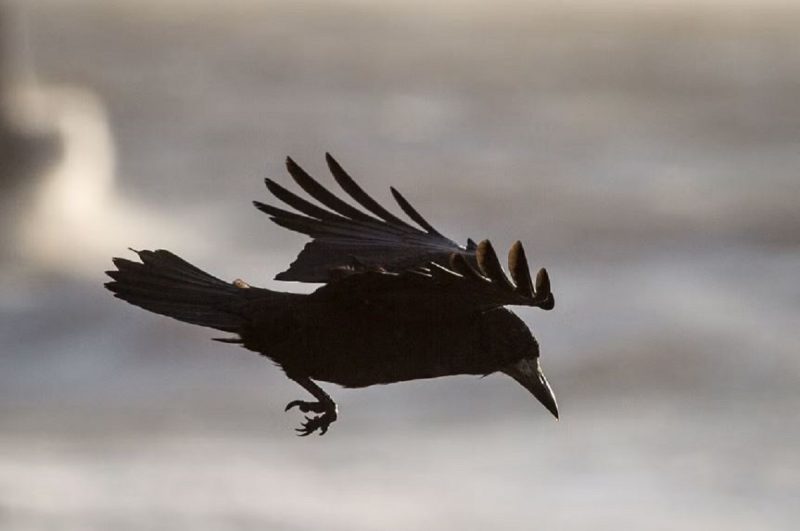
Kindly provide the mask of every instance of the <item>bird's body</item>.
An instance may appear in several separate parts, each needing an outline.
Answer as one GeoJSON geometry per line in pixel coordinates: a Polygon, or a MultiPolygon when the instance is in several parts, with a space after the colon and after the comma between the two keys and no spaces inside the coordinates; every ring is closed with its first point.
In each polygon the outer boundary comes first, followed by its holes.
{"type": "Polygon", "coordinates": [[[538,365],[539,346],[525,323],[503,305],[518,304],[552,309],[553,299],[546,271],[540,270],[534,286],[520,242],[511,247],[509,266],[514,282],[508,281],[488,240],[461,248],[434,230],[394,189],[393,194],[404,211],[426,231],[420,231],[395,217],[368,197],[329,156],[331,171],[345,191],[379,220],[339,200],[289,160],[289,171],[301,187],[330,211],[308,202],[271,181],[266,183],[275,196],[307,216],[256,203],[279,224],[314,237],[289,269],[275,278],[326,283],[311,294],[286,293],[254,287],[240,280],[230,283],[213,277],[167,251],[138,251],[142,263],[116,258],[117,271],[107,272],[115,280],[106,285],[117,297],[154,312],[235,334],[218,340],[237,344],[266,356],[317,398],[317,402],[292,401],[288,406],[313,414],[299,431],[305,436],[318,429],[322,435],[337,416],[336,404],[314,381],[325,381],[352,388],[461,374],[485,375],[500,371],[509,374],[535,395],[556,416],[556,401],[538,365]]]}
{"type": "MultiPolygon", "coordinates": [[[[355,300],[342,304],[311,294],[280,315],[279,321],[264,325],[263,321],[256,319],[246,326],[241,335],[244,347],[265,354],[288,372],[303,372],[312,379],[354,388],[412,380],[462,374],[487,375],[516,360],[526,353],[500,351],[489,356],[493,321],[500,320],[530,334],[522,321],[507,309],[495,309],[498,319],[488,319],[482,314],[453,311],[442,313],[429,310],[418,311],[404,304],[384,304],[366,299],[355,300]]],[[[494,327],[506,331],[504,326],[494,327]]]]}

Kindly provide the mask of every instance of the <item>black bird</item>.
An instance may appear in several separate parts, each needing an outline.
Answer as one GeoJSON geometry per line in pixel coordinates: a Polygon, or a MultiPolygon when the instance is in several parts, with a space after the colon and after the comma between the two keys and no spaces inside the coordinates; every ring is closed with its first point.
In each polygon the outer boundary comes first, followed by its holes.
{"type": "Polygon", "coordinates": [[[488,239],[476,245],[471,239],[464,248],[437,232],[394,188],[390,189],[399,206],[422,230],[394,216],[363,191],[328,153],[326,160],[337,184],[369,214],[338,198],[288,158],[286,167],[296,183],[323,207],[304,199],[268,178],[265,185],[275,197],[300,213],[257,202],[253,204],[279,225],[312,237],[290,268],[274,277],[279,280],[325,283],[310,295],[280,292],[254,287],[239,279],[229,282],[215,278],[166,250],[136,251],[141,262],[113,258],[117,270],[106,272],[113,280],[105,285],[116,297],[156,313],[234,334],[218,341],[240,344],[271,359],[317,400],[312,402],[296,400],[285,406],[311,414],[297,431],[304,436],[319,430],[321,436],[337,417],[337,405],[313,380],[329,382],[352,388],[460,374],[487,375],[499,371],[508,374],[533,394],[557,419],[558,411],[555,397],[539,365],[539,345],[523,321],[503,306],[520,305],[552,310],[554,302],[546,269],[540,269],[533,284],[522,244],[514,243],[508,256],[512,282],[506,276],[488,239]]]}

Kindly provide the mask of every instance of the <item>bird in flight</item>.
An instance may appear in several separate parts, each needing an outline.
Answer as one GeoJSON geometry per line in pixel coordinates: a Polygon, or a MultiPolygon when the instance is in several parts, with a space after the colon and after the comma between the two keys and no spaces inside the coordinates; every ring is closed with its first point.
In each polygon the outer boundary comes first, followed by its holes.
{"type": "Polygon", "coordinates": [[[337,404],[315,381],[329,382],[351,388],[463,374],[486,376],[499,371],[513,377],[558,419],[556,398],[539,365],[539,345],[525,323],[505,306],[531,306],[549,310],[554,306],[548,273],[541,268],[533,281],[521,242],[512,245],[508,258],[509,280],[489,240],[476,244],[470,239],[463,248],[434,229],[395,188],[390,188],[395,201],[417,227],[395,216],[370,197],[328,153],[327,164],[338,186],[362,208],[357,208],[331,192],[288,157],[287,168],[294,181],[315,203],[267,178],[265,182],[270,193],[294,211],[255,201],[254,205],[278,225],[312,237],[289,268],[276,276],[276,280],[324,283],[311,294],[286,293],[252,286],[238,278],[230,283],[210,275],[166,250],[135,251],[140,261],[113,258],[116,270],[106,272],[112,280],[104,285],[118,298],[160,315],[233,334],[217,341],[237,344],[267,357],[314,397],[314,401],[295,400],[288,403],[285,410],[296,408],[307,415],[297,434],[325,433],[338,416],[337,404]]]}

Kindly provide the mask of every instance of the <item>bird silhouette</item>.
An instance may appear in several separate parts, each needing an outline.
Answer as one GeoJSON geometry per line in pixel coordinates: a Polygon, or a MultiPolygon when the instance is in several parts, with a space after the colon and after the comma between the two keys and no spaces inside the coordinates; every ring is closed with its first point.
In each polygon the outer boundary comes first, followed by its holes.
{"type": "Polygon", "coordinates": [[[470,239],[463,248],[434,229],[395,188],[390,188],[396,202],[418,228],[392,214],[367,194],[328,153],[326,161],[336,182],[363,210],[334,195],[289,158],[286,167],[295,182],[316,204],[266,178],[267,189],[295,212],[259,202],[253,204],[279,225],[312,237],[288,269],[274,277],[278,280],[325,283],[310,294],[289,293],[254,287],[240,279],[229,282],[215,278],[168,251],[136,251],[139,261],[113,258],[116,270],[106,272],[113,280],[104,285],[118,298],[161,315],[234,334],[216,341],[239,344],[272,360],[314,397],[315,401],[293,400],[286,407],[308,414],[297,432],[302,437],[318,431],[321,436],[338,417],[337,403],[314,381],[330,382],[351,388],[462,374],[485,375],[501,371],[518,381],[558,419],[557,401],[539,365],[539,344],[523,321],[504,306],[515,305],[552,309],[554,304],[548,273],[541,268],[533,281],[522,244],[518,241],[509,249],[508,279],[489,240],[476,244],[470,239]]]}

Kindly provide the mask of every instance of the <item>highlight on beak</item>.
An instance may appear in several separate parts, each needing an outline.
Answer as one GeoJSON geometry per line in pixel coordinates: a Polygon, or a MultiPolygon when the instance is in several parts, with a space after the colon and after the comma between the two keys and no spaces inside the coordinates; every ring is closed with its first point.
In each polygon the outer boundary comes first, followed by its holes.
{"type": "Polygon", "coordinates": [[[549,384],[542,371],[538,358],[523,358],[523,359],[507,367],[501,371],[512,377],[536,397],[539,402],[558,419],[558,408],[555,396],[549,384]]]}

